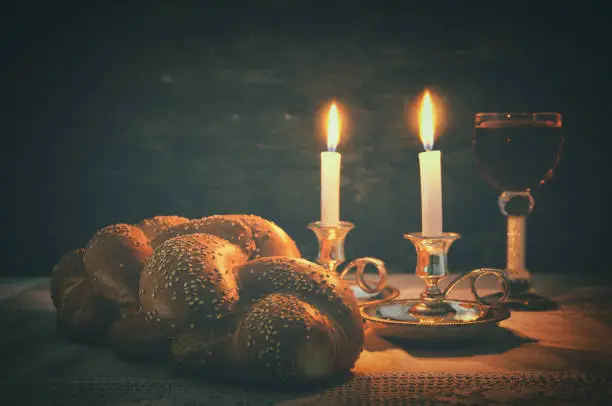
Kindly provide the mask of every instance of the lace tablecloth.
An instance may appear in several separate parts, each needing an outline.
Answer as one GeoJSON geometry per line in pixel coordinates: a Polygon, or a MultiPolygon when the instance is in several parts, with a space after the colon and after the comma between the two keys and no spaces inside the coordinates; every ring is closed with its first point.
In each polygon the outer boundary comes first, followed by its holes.
{"type": "MultiPolygon", "coordinates": [[[[307,393],[264,392],[181,380],[162,367],[131,364],[119,361],[106,349],[89,347],[65,342],[55,334],[55,314],[49,296],[47,279],[0,280],[0,375],[0,404],[41,405],[211,405],[234,404],[247,405],[270,404],[293,405],[345,404],[349,405],[402,404],[608,404],[612,391],[612,285],[593,279],[553,275],[537,275],[534,284],[540,293],[557,300],[559,310],[540,312],[515,312],[493,334],[469,345],[436,347],[404,347],[392,344],[368,330],[366,348],[356,365],[353,377],[347,381],[307,393]]],[[[401,289],[403,297],[415,297],[421,288],[420,282],[412,275],[392,275],[390,282],[401,289]]]]}

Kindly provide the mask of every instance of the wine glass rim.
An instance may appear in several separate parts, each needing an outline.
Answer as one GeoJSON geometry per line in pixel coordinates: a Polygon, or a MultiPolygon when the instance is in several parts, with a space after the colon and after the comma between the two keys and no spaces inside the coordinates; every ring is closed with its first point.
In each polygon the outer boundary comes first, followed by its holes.
{"type": "Polygon", "coordinates": [[[487,127],[491,122],[507,123],[508,126],[511,123],[519,123],[528,121],[532,122],[545,123],[551,127],[562,127],[562,117],[561,113],[555,112],[477,112],[474,116],[475,127],[487,127]]]}
{"type": "Polygon", "coordinates": [[[539,112],[515,112],[507,111],[505,112],[479,112],[475,113],[475,117],[480,117],[488,115],[508,115],[512,116],[543,115],[553,115],[561,119],[562,114],[558,112],[551,112],[547,111],[539,112]]]}

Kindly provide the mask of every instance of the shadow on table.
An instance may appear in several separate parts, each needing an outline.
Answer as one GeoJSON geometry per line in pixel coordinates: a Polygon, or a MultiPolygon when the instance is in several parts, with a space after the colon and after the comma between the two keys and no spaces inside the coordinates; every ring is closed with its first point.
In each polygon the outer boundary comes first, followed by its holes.
{"type": "MultiPolygon", "coordinates": [[[[557,310],[559,309],[558,303],[552,299],[538,294],[534,292],[529,292],[524,294],[518,295],[509,298],[504,302],[505,306],[514,311],[533,312],[537,312],[557,310]]],[[[497,302],[501,297],[500,292],[495,294],[488,295],[481,298],[486,302],[497,302]]]]}
{"type": "Polygon", "coordinates": [[[486,336],[468,340],[454,340],[451,342],[445,341],[433,342],[388,340],[377,336],[373,330],[369,329],[366,332],[366,344],[365,349],[372,352],[383,351],[390,349],[401,349],[414,356],[421,357],[464,357],[468,356],[500,354],[521,346],[526,344],[538,341],[525,336],[520,335],[501,326],[486,336]]]}

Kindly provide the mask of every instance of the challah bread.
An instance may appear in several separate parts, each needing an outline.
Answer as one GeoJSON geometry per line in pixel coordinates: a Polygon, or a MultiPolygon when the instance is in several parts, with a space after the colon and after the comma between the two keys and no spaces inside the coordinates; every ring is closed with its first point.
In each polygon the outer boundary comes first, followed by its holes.
{"type": "Polygon", "coordinates": [[[79,249],[64,255],[53,269],[51,279],[51,294],[52,300],[57,309],[57,328],[60,333],[75,341],[91,343],[104,341],[106,331],[117,315],[116,307],[94,291],[86,274],[82,260],[85,250],[79,249]]]}
{"type": "Polygon", "coordinates": [[[141,271],[146,261],[152,253],[149,241],[142,230],[138,227],[126,224],[118,224],[105,227],[98,231],[88,243],[83,258],[84,265],[94,290],[110,301],[117,304],[122,312],[137,312],[139,307],[138,292],[138,283],[141,271]]]}
{"type": "Polygon", "coordinates": [[[58,324],[63,332],[78,340],[108,337],[108,343],[120,358],[132,360],[164,359],[171,362],[179,372],[243,382],[306,384],[327,379],[336,373],[347,372],[354,364],[363,346],[364,332],[356,300],[346,283],[320,266],[299,258],[300,254],[294,242],[280,227],[260,217],[251,215],[217,215],[194,220],[173,216],[161,216],[141,221],[138,225],[119,224],[103,228],[96,233],[84,249],[74,251],[62,259],[54,271],[51,283],[51,294],[58,311],[58,324]]]}
{"type": "Polygon", "coordinates": [[[168,216],[156,216],[140,221],[136,226],[142,230],[145,235],[149,240],[153,240],[161,233],[165,231],[169,228],[189,221],[189,219],[179,216],[172,215],[168,216]]]}

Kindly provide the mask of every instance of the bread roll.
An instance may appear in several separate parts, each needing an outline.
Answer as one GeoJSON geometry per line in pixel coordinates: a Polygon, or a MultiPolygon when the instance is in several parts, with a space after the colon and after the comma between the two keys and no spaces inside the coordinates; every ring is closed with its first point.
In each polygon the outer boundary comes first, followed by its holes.
{"type": "Polygon", "coordinates": [[[362,320],[356,299],[348,284],[335,273],[329,271],[318,265],[303,259],[280,257],[269,257],[250,261],[237,267],[233,271],[238,284],[242,302],[253,302],[270,294],[279,293],[294,296],[319,310],[323,314],[327,316],[334,328],[330,330],[330,337],[338,348],[337,357],[334,363],[336,371],[347,371],[352,368],[362,350],[364,343],[364,333],[362,320]]]}
{"type": "Polygon", "coordinates": [[[338,354],[334,338],[334,330],[339,327],[321,310],[291,294],[283,294],[273,293],[255,302],[240,325],[235,338],[236,359],[249,374],[248,379],[260,377],[267,381],[272,377],[287,381],[299,382],[306,381],[319,381],[329,377],[336,372],[338,354]]]}
{"type": "Polygon", "coordinates": [[[236,282],[231,272],[234,267],[246,261],[247,256],[240,248],[214,235],[197,233],[177,236],[168,240],[158,247],[148,261],[140,279],[140,302],[145,319],[161,324],[163,328],[171,334],[177,334],[199,330],[206,332],[215,325],[221,323],[223,317],[233,312],[239,297],[236,282]]]}
{"type": "Polygon", "coordinates": [[[138,291],[138,285],[141,271],[152,252],[148,239],[140,228],[126,224],[117,224],[105,227],[96,233],[87,246],[83,259],[85,270],[88,275],[94,290],[110,301],[117,304],[122,312],[135,312],[139,310],[138,291]]]}

